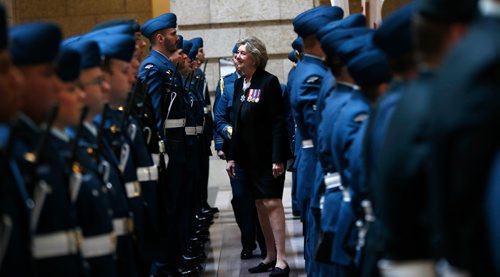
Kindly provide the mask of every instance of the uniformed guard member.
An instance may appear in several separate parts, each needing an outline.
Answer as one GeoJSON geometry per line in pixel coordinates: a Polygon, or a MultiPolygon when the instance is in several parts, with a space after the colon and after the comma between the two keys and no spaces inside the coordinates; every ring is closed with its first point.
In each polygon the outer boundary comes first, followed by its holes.
{"type": "Polygon", "coordinates": [[[134,223],[124,180],[118,167],[119,163],[110,146],[103,138],[103,126],[96,127],[93,123],[96,116],[101,115],[105,109],[105,95],[109,90],[109,83],[105,80],[101,67],[101,52],[97,43],[92,40],[83,40],[76,43],[68,43],[70,48],[78,51],[82,57],[81,64],[81,72],[79,78],[79,84],[85,92],[84,102],[88,109],[79,140],[78,155],[89,155],[93,160],[80,161],[87,170],[95,172],[100,176],[107,188],[113,212],[113,230],[116,237],[116,260],[117,276],[138,276],[136,265],[138,250],[133,239],[134,223]]]}
{"type": "MultiPolygon", "coordinates": [[[[461,41],[456,44],[442,64],[436,77],[434,91],[432,95],[429,115],[431,119],[430,128],[433,143],[431,160],[433,167],[430,186],[432,196],[430,200],[432,212],[431,217],[432,226],[436,228],[440,237],[438,253],[454,269],[476,276],[495,276],[490,244],[486,235],[486,221],[484,217],[484,195],[490,167],[499,146],[500,139],[494,127],[499,123],[499,99],[498,95],[499,79],[499,24],[498,1],[480,1],[480,16],[468,29],[461,41]]],[[[453,12],[444,12],[448,6],[446,1],[425,1],[425,16],[440,22],[451,22],[452,31],[462,34],[464,29],[475,15],[477,1],[463,1],[454,7],[453,12]]],[[[449,269],[444,273],[450,273],[449,269]]]]}
{"type": "Polygon", "coordinates": [[[500,214],[500,203],[499,199],[500,195],[500,156],[497,151],[497,154],[490,171],[490,177],[487,188],[486,193],[486,218],[488,223],[489,239],[490,243],[489,244],[492,252],[494,264],[496,268],[496,273],[499,274],[500,272],[500,223],[497,219],[499,218],[500,214]]]}
{"type": "Polygon", "coordinates": [[[15,139],[11,125],[17,117],[22,101],[22,76],[19,71],[12,63],[8,49],[8,42],[6,14],[3,5],[0,5],[0,58],[1,62],[0,77],[0,171],[0,269],[0,276],[34,276],[34,270],[31,249],[30,214],[33,207],[33,203],[19,169],[18,165],[13,156],[12,147],[15,139]]]}
{"type": "Polygon", "coordinates": [[[288,98],[290,108],[293,122],[293,130],[289,130],[290,134],[289,138],[293,156],[292,173],[292,189],[291,193],[292,201],[292,212],[294,216],[300,216],[300,208],[298,203],[297,194],[297,165],[299,158],[300,151],[301,147],[300,142],[296,140],[298,130],[297,130],[292,108],[291,107],[291,101],[292,85],[294,82],[296,71],[296,67],[298,63],[302,58],[303,46],[302,39],[299,35],[292,43],[293,53],[297,60],[290,70],[287,76],[287,86],[286,84],[287,93],[286,94],[288,98]]]}
{"type": "MultiPolygon", "coordinates": [[[[253,251],[256,247],[256,239],[258,240],[261,253],[261,257],[265,258],[266,251],[265,244],[258,219],[255,203],[255,199],[252,197],[252,193],[243,169],[237,166],[235,177],[230,179],[233,197],[231,201],[236,221],[241,233],[241,239],[242,249],[240,255],[240,259],[249,259],[253,257],[253,251]]],[[[219,143],[216,137],[216,149],[220,158],[225,159],[225,155],[229,150],[230,143],[232,136],[234,120],[233,109],[234,83],[241,76],[241,72],[238,71],[235,66],[235,71],[221,78],[218,83],[216,90],[216,95],[219,95],[219,99],[215,101],[214,118],[216,132],[223,141],[219,143]]],[[[235,44],[232,50],[233,55],[232,62],[236,64],[235,58],[238,52],[239,45],[235,44]]]]}
{"type": "Polygon", "coordinates": [[[208,199],[208,189],[209,167],[209,157],[212,156],[211,146],[211,142],[213,139],[213,117],[211,100],[205,74],[206,66],[207,62],[205,58],[203,47],[203,39],[200,37],[191,39],[193,46],[190,52],[191,59],[194,61],[194,77],[196,81],[195,87],[198,97],[204,101],[204,105],[203,109],[204,115],[204,119],[203,124],[198,125],[198,135],[200,136],[201,150],[201,157],[200,162],[202,182],[202,196],[201,194],[202,208],[201,213],[206,214],[214,214],[218,212],[218,208],[216,207],[211,208],[207,201],[208,199]],[[201,67],[203,64],[203,70],[201,67]]]}
{"type": "Polygon", "coordinates": [[[311,267],[312,255],[315,239],[311,240],[309,235],[315,233],[314,231],[308,232],[315,229],[313,214],[309,208],[312,194],[312,185],[314,181],[314,174],[317,158],[314,146],[316,131],[316,112],[317,98],[322,81],[327,69],[321,59],[325,56],[315,35],[320,27],[331,21],[341,19],[344,14],[342,9],[338,7],[324,6],[320,6],[299,14],[293,21],[294,31],[303,39],[304,49],[304,55],[302,60],[297,66],[295,80],[292,86],[291,102],[302,146],[300,157],[298,164],[297,187],[298,200],[302,215],[303,225],[304,223],[306,271],[310,274],[317,272],[316,268],[311,267]]]}
{"type": "MultiPolygon", "coordinates": [[[[52,148],[46,143],[49,129],[41,130],[39,125],[47,119],[57,101],[57,94],[60,89],[60,84],[55,72],[54,62],[58,53],[62,35],[58,26],[48,23],[28,23],[11,27],[10,37],[12,42],[11,49],[14,64],[18,65],[25,77],[26,92],[24,96],[23,113],[16,128],[18,136],[15,147],[15,157],[21,162],[24,176],[35,204],[30,224],[30,231],[34,233],[32,254],[36,262],[37,276],[80,276],[84,275],[83,261],[80,255],[81,232],[78,226],[75,206],[70,197],[70,190],[68,184],[68,176],[54,165],[60,164],[59,156],[53,154],[58,150],[52,148]]],[[[52,111],[52,121],[55,115],[52,111]]]]}
{"type": "MultiPolygon", "coordinates": [[[[228,116],[231,114],[226,112],[230,105],[232,108],[232,93],[230,93],[234,91],[234,82],[240,77],[240,73],[236,70],[234,72],[221,77],[217,84],[215,92],[214,109],[214,146],[218,156],[220,158],[225,160],[225,156],[227,151],[227,143],[225,146],[225,140],[230,139],[232,132],[232,126],[226,126],[222,125],[222,122],[232,122],[231,118],[215,118],[217,112],[219,116],[228,116]],[[225,104],[221,104],[220,109],[218,106],[218,101],[224,97],[225,97],[225,104]],[[226,96],[225,94],[229,92],[226,96]]],[[[232,61],[234,66],[234,60],[238,50],[238,46],[239,45],[235,44],[232,50],[232,61]]]]}
{"type": "MultiPolygon", "coordinates": [[[[335,215],[341,202],[341,195],[339,190],[340,182],[339,176],[335,169],[330,143],[331,131],[340,111],[350,98],[351,93],[356,87],[347,70],[340,60],[336,51],[341,42],[360,32],[350,27],[358,27],[365,26],[365,19],[363,15],[355,14],[342,20],[329,23],[318,31],[317,36],[326,55],[325,63],[329,68],[321,87],[318,99],[318,116],[317,139],[318,161],[316,168],[316,177],[313,196],[319,204],[317,208],[321,209],[321,218],[317,219],[319,226],[320,241],[314,257],[320,262],[320,274],[327,276],[332,274],[333,267],[329,264],[333,262],[330,259],[333,236],[332,230],[335,225],[331,220],[336,220],[335,215]],[[352,32],[340,32],[340,36],[335,35],[338,31],[347,28],[351,28],[352,32]],[[328,190],[328,198],[324,195],[328,190]]],[[[360,33],[368,32],[367,28],[360,33]]]]}
{"type": "MultiPolygon", "coordinates": [[[[206,257],[204,244],[209,238],[208,228],[213,222],[213,214],[214,210],[205,207],[207,206],[205,194],[207,189],[206,177],[207,163],[208,154],[206,146],[206,140],[204,130],[204,125],[206,120],[205,108],[206,104],[202,92],[200,83],[202,76],[197,70],[199,67],[200,63],[197,59],[198,49],[202,46],[202,42],[201,38],[195,38],[188,41],[181,52],[186,65],[186,70],[188,70],[191,76],[186,84],[185,90],[188,91],[189,103],[186,103],[187,110],[186,117],[192,117],[191,134],[194,129],[196,134],[189,136],[192,141],[196,143],[189,151],[196,149],[195,155],[192,160],[188,164],[188,168],[192,167],[198,174],[195,179],[195,194],[185,196],[188,200],[193,201],[195,214],[194,218],[190,217],[191,223],[191,232],[188,247],[188,251],[183,255],[183,259],[186,264],[194,264],[203,261],[206,257]]],[[[191,131],[186,128],[186,135],[191,131]]]]}
{"type": "MultiPolygon", "coordinates": [[[[136,78],[132,74],[130,62],[132,59],[135,48],[135,40],[133,36],[120,34],[113,35],[99,36],[94,39],[98,42],[101,52],[105,58],[103,65],[104,76],[110,85],[109,96],[109,103],[110,109],[105,118],[100,120],[105,120],[105,137],[112,146],[119,161],[119,166],[125,178],[125,187],[129,197],[135,200],[130,204],[134,211],[135,229],[138,245],[142,260],[140,266],[143,275],[148,273],[152,262],[164,254],[159,235],[159,221],[157,191],[158,169],[154,163],[144,140],[141,126],[137,120],[131,116],[132,105],[126,105],[127,97],[136,78]]],[[[129,99],[130,103],[134,99],[129,99]]]]}
{"type": "Polygon", "coordinates": [[[182,227],[183,231],[181,248],[183,253],[181,263],[187,267],[197,265],[206,258],[203,247],[196,249],[190,246],[190,239],[195,238],[204,243],[208,238],[208,226],[197,226],[197,213],[201,208],[201,196],[202,186],[200,162],[201,154],[199,139],[196,128],[203,120],[204,115],[202,109],[204,102],[198,98],[194,84],[193,77],[194,72],[191,60],[188,54],[193,46],[193,43],[179,35],[178,47],[178,51],[181,57],[179,61],[178,70],[182,77],[183,81],[183,90],[181,95],[185,103],[186,124],[185,129],[186,153],[186,180],[180,194],[181,209],[180,210],[182,227]]]}
{"type": "Polygon", "coordinates": [[[57,170],[65,173],[71,201],[76,205],[76,211],[78,222],[82,232],[81,253],[88,267],[88,271],[91,276],[116,276],[116,267],[114,263],[116,240],[113,230],[111,205],[107,194],[108,190],[96,172],[87,170],[84,166],[91,157],[86,154],[81,156],[77,154],[79,136],[86,114],[81,115],[83,112],[85,93],[77,83],[80,73],[81,56],[77,50],[65,47],[61,49],[57,63],[57,74],[61,82],[61,89],[58,95],[59,110],[53,124],[47,146],[57,151],[50,153],[56,155],[59,159],[59,163],[51,165],[57,170]],[[71,142],[68,135],[63,131],[65,127],[78,127],[77,134],[71,142]]]}
{"type": "Polygon", "coordinates": [[[151,41],[151,53],[144,59],[139,71],[139,77],[147,86],[147,92],[151,98],[153,107],[156,113],[157,125],[165,142],[165,146],[168,162],[166,177],[167,186],[162,186],[167,190],[159,192],[162,206],[160,208],[165,210],[167,221],[172,225],[161,233],[165,236],[168,247],[165,259],[159,260],[156,266],[168,272],[176,272],[180,274],[193,274],[193,271],[199,271],[199,267],[187,268],[180,265],[182,259],[180,219],[181,195],[181,189],[185,182],[186,151],[185,138],[185,124],[186,120],[184,100],[182,96],[182,79],[177,71],[172,59],[177,49],[176,14],[168,13],[152,19],[143,24],[140,32],[151,41]]]}
{"type": "MultiPolygon", "coordinates": [[[[406,143],[404,135],[396,131],[391,136],[391,145],[387,144],[388,130],[400,98],[409,89],[411,80],[415,78],[416,70],[414,47],[411,25],[416,3],[410,3],[387,17],[374,35],[374,43],[384,51],[389,58],[394,77],[386,93],[380,101],[368,125],[365,143],[365,179],[359,187],[361,190],[356,192],[360,197],[353,202],[363,217],[359,223],[363,222],[362,231],[368,233],[367,247],[362,267],[362,272],[365,276],[377,274],[372,268],[370,273],[370,264],[374,267],[375,259],[381,255],[391,262],[384,261],[384,274],[388,274],[392,266],[396,266],[399,259],[408,259],[413,255],[421,267],[421,272],[415,275],[428,275],[433,269],[429,261],[428,250],[427,239],[422,239],[426,234],[412,235],[408,236],[412,232],[418,233],[418,228],[410,222],[417,222],[418,215],[410,216],[407,209],[387,210],[396,208],[392,203],[398,203],[404,206],[410,203],[410,199],[399,199],[397,192],[402,190],[401,186],[408,186],[409,181],[402,181],[392,177],[401,175],[409,161],[414,161],[419,158],[417,153],[393,164],[390,159],[401,158],[400,154],[395,153],[385,147],[396,149],[406,143]],[[384,203],[377,201],[377,205],[371,202],[371,195],[386,195],[383,197],[392,199],[384,203]],[[407,231],[393,229],[396,225],[408,227],[407,231]],[[375,214],[366,214],[363,210],[368,211],[367,206],[375,210],[375,214]],[[403,243],[403,237],[408,235],[407,242],[403,243]],[[386,162],[391,163],[391,167],[386,167],[386,162]],[[376,218],[377,222],[369,222],[376,218]],[[379,233],[380,237],[374,238],[379,233]]],[[[422,199],[412,192],[412,199],[422,199]]],[[[418,191],[422,197],[425,193],[423,189],[418,191]]],[[[402,127],[403,129],[412,128],[416,125],[402,127]]],[[[412,264],[415,270],[417,270],[417,264],[412,264]]],[[[399,121],[399,116],[393,120],[399,121]]]]}
{"type": "Polygon", "coordinates": [[[391,76],[386,57],[370,44],[373,33],[369,33],[362,36],[350,39],[345,42],[338,48],[337,52],[343,63],[347,65],[348,72],[360,89],[352,93],[351,98],[342,109],[337,118],[333,128],[330,142],[334,164],[340,175],[342,199],[336,217],[336,222],[333,228],[334,236],[331,260],[336,264],[336,274],[343,276],[355,273],[355,259],[357,231],[355,227],[355,218],[351,203],[351,187],[353,179],[350,156],[353,150],[352,145],[356,138],[361,135],[360,131],[368,118],[372,107],[383,92],[383,84],[389,81],[391,76]]]}

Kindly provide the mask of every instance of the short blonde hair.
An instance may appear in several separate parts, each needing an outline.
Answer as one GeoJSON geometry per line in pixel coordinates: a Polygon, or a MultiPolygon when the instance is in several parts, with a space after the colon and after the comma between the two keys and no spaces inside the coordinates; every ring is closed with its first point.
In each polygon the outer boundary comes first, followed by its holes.
{"type": "Polygon", "coordinates": [[[261,40],[254,36],[250,36],[243,39],[241,39],[236,43],[240,46],[245,44],[247,52],[251,54],[254,59],[256,63],[256,67],[261,69],[265,69],[268,59],[267,51],[265,45],[261,40]]]}

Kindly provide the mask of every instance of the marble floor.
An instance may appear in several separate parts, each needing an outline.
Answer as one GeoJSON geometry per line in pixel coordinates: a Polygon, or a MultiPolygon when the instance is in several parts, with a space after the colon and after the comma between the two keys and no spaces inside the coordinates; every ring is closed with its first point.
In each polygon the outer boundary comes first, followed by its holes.
{"type": "MultiPolygon", "coordinates": [[[[261,259],[257,257],[247,260],[241,260],[240,255],[241,249],[239,229],[235,221],[234,216],[230,202],[232,197],[231,190],[228,177],[225,170],[225,162],[214,156],[210,162],[209,203],[219,208],[220,212],[214,222],[210,229],[210,241],[207,247],[207,257],[205,271],[201,276],[211,277],[216,276],[222,277],[229,276],[251,276],[255,277],[268,276],[270,273],[249,274],[247,269],[258,264],[261,259]]],[[[304,269],[303,248],[302,225],[299,219],[292,215],[291,202],[291,174],[287,172],[283,200],[285,211],[287,234],[286,247],[287,257],[291,270],[290,276],[306,276],[304,269]]],[[[257,249],[254,254],[259,254],[257,249]]]]}

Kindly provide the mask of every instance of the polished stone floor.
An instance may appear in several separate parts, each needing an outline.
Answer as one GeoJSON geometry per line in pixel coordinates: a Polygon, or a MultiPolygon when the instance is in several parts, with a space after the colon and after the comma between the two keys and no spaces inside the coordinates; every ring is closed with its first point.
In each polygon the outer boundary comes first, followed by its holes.
{"type": "MultiPolygon", "coordinates": [[[[232,197],[231,190],[228,177],[225,170],[225,161],[220,160],[216,157],[212,157],[210,162],[209,203],[219,208],[220,212],[210,230],[210,242],[207,248],[207,257],[205,272],[200,276],[217,276],[221,277],[230,276],[251,276],[255,277],[268,276],[270,273],[249,274],[247,269],[258,264],[261,259],[257,257],[249,260],[241,260],[240,255],[241,249],[239,229],[235,221],[234,216],[230,202],[232,197]]],[[[291,270],[290,276],[306,276],[304,269],[303,248],[302,225],[299,219],[293,217],[291,207],[291,174],[287,172],[283,199],[285,211],[287,234],[286,247],[287,257],[291,270]]],[[[258,249],[253,253],[258,254],[258,249]]]]}

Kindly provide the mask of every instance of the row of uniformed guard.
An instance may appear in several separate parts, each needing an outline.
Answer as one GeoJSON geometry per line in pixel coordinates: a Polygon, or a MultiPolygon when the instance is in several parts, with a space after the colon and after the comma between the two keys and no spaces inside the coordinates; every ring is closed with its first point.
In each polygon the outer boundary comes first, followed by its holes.
{"type": "Polygon", "coordinates": [[[151,19],[141,27],[135,20],[115,20],[97,25],[88,33],[62,40],[61,29],[55,24],[39,22],[7,27],[5,11],[0,7],[1,70],[0,75],[1,100],[0,267],[0,276],[176,276],[195,275],[202,271],[209,226],[217,210],[207,204],[208,163],[212,133],[210,105],[204,73],[200,68],[204,61],[203,39],[183,40],[176,35],[176,15],[167,14],[151,19]],[[146,45],[140,34],[151,40],[152,51],[141,64],[142,52],[146,45]]]}
{"type": "MultiPolygon", "coordinates": [[[[284,99],[290,99],[295,130],[293,147],[295,158],[292,194],[294,212],[300,214],[304,226],[306,273],[311,276],[492,276],[499,273],[500,233],[498,219],[500,201],[498,163],[491,169],[500,142],[497,129],[499,118],[499,52],[500,0],[486,0],[449,1],[443,0],[416,0],[389,15],[377,30],[366,28],[365,16],[358,14],[346,16],[339,7],[320,6],[304,12],[294,19],[293,26],[298,37],[288,58],[296,64],[289,73],[284,99]]],[[[224,144],[232,136],[232,82],[239,77],[237,71],[219,80],[215,104],[216,145],[220,155],[224,154],[224,144]]],[[[249,218],[245,223],[238,222],[242,232],[243,247],[255,247],[255,223],[249,218]]],[[[238,185],[232,179],[233,193],[238,185]]],[[[240,207],[245,205],[240,198],[240,207]]]]}

